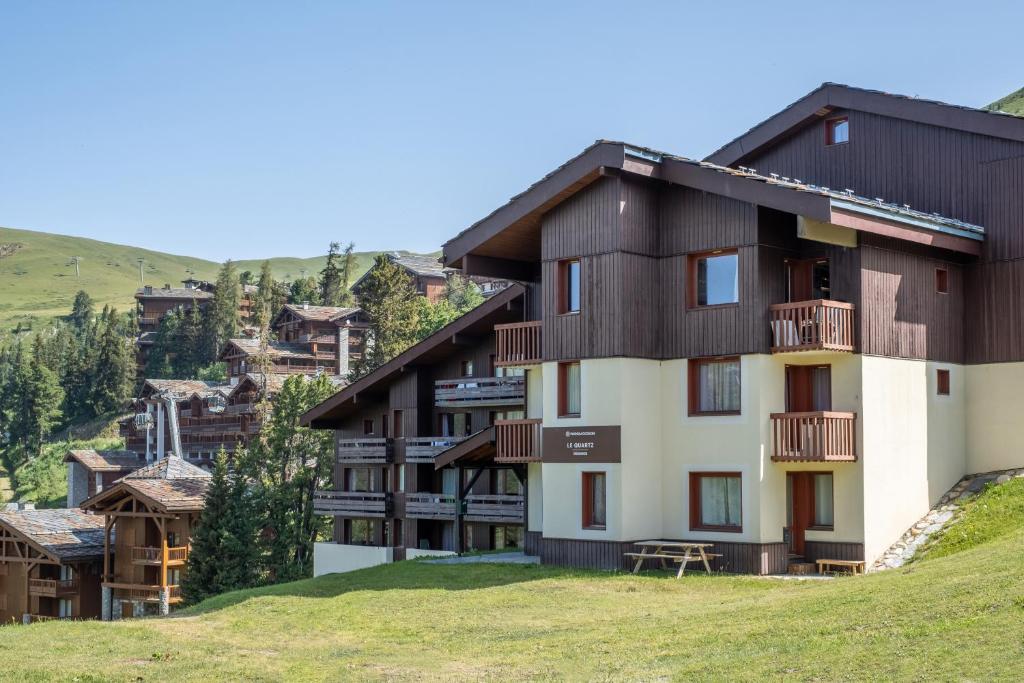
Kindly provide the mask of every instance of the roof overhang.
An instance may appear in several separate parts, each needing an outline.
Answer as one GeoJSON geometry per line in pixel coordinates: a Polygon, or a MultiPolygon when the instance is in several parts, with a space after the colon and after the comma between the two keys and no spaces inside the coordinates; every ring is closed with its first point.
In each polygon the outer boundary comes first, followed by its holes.
{"type": "Polygon", "coordinates": [[[434,461],[435,470],[439,470],[449,465],[457,463],[461,464],[487,462],[493,461],[496,454],[494,427],[488,426],[448,449],[437,455],[434,461]]]}
{"type": "Polygon", "coordinates": [[[742,162],[752,154],[785,138],[811,121],[821,120],[836,110],[855,110],[988,136],[1024,142],[1024,119],[1009,115],[858,88],[832,83],[826,83],[752,128],[708,156],[706,161],[730,167],[742,162]]]}
{"type": "Polygon", "coordinates": [[[367,375],[357,380],[301,416],[299,424],[317,429],[331,429],[336,427],[344,417],[354,411],[359,399],[386,397],[389,384],[408,370],[421,365],[429,365],[456,352],[464,347],[466,340],[490,334],[495,324],[522,320],[521,308],[513,304],[525,293],[525,288],[518,284],[513,284],[485,301],[440,330],[407,350],[367,375]]]}

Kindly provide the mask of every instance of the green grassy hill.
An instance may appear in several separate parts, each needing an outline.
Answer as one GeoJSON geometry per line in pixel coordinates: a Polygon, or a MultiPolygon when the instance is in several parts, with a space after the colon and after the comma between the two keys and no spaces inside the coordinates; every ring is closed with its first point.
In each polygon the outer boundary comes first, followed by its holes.
{"type": "Polygon", "coordinates": [[[56,622],[0,628],[3,676],[18,681],[55,680],[513,680],[532,679],[613,680],[1020,680],[1024,624],[1024,478],[986,492],[966,508],[964,527],[975,531],[955,539],[955,546],[899,570],[829,581],[788,581],[692,573],[680,580],[666,575],[587,572],[523,565],[433,565],[411,562],[220,596],[172,617],[114,622],[56,622]]]}
{"type": "Polygon", "coordinates": [[[999,100],[988,105],[986,109],[997,111],[1001,111],[1020,116],[1024,116],[1024,88],[1023,88],[999,100]]]}
{"type": "MultiPolygon", "coordinates": [[[[76,291],[83,288],[93,297],[99,307],[109,304],[125,311],[134,305],[133,295],[139,284],[139,258],[143,258],[145,283],[159,286],[167,283],[178,285],[192,270],[197,278],[213,280],[220,264],[202,259],[76,237],[0,227],[0,337],[19,323],[30,324],[68,313],[76,291]],[[81,277],[76,278],[73,256],[81,256],[81,277]]],[[[315,275],[323,268],[325,256],[309,258],[274,257],[269,259],[276,278],[286,280],[300,277],[302,268],[309,275],[315,275]]],[[[357,256],[357,277],[367,269],[378,252],[359,252],[357,256]]],[[[258,273],[261,260],[237,261],[239,269],[258,273]]]]}

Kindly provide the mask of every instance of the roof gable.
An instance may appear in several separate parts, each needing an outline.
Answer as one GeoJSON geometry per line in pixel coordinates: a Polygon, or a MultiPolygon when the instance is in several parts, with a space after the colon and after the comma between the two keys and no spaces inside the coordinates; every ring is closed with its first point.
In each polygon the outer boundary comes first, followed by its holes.
{"type": "Polygon", "coordinates": [[[742,162],[751,155],[784,139],[810,122],[820,120],[836,109],[850,109],[988,136],[1024,142],[1024,118],[996,111],[967,107],[827,82],[723,146],[704,159],[715,164],[731,166],[742,162]]]}
{"type": "Polygon", "coordinates": [[[0,524],[55,561],[82,560],[102,557],[103,547],[104,521],[102,517],[87,514],[77,509],[44,509],[0,512],[0,524]]]}

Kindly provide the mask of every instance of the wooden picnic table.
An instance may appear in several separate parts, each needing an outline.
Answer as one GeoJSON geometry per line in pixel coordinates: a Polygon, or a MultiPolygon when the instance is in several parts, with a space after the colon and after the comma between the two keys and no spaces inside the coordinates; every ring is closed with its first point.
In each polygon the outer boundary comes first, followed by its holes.
{"type": "Polygon", "coordinates": [[[712,574],[708,557],[719,557],[720,555],[706,552],[706,548],[713,547],[714,543],[702,543],[656,540],[634,542],[634,545],[641,547],[641,553],[629,552],[623,554],[626,556],[636,558],[636,563],[632,571],[634,574],[638,573],[644,561],[648,559],[659,559],[663,568],[667,568],[666,561],[680,563],[677,578],[683,576],[687,564],[691,562],[702,562],[708,574],[712,574]]]}

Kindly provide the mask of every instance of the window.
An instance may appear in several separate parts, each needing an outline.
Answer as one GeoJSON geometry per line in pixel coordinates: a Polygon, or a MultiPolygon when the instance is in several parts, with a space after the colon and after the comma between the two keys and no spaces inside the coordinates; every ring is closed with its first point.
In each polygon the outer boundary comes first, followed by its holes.
{"type": "Polygon", "coordinates": [[[472,360],[464,360],[460,362],[460,373],[462,377],[473,377],[473,364],[472,360]]]}
{"type": "Polygon", "coordinates": [[[383,414],[381,419],[382,431],[382,437],[386,439],[389,435],[388,430],[388,414],[383,414]]]}
{"type": "Polygon", "coordinates": [[[580,261],[576,259],[560,261],[558,265],[559,275],[559,314],[579,313],[581,300],[580,287],[580,261]]]}
{"type": "Polygon", "coordinates": [[[345,521],[345,540],[347,544],[360,545],[376,545],[377,527],[376,528],[377,521],[365,519],[351,519],[345,521]]]}
{"type": "Polygon", "coordinates": [[[393,437],[397,439],[404,437],[404,431],[403,410],[393,410],[393,417],[394,421],[393,430],[393,437]]]}
{"type": "Polygon", "coordinates": [[[741,413],[741,386],[740,361],[738,357],[689,360],[688,366],[689,377],[688,390],[689,415],[693,416],[708,415],[733,415],[741,413]]]}
{"type": "Polygon", "coordinates": [[[936,373],[937,385],[937,395],[950,395],[950,371],[947,369],[937,369],[936,373]]]}
{"type": "Polygon", "coordinates": [[[73,616],[72,611],[72,601],[69,599],[60,599],[58,605],[58,616],[61,618],[69,618],[73,616]]]}
{"type": "Polygon", "coordinates": [[[74,572],[73,567],[66,565],[61,565],[60,570],[60,581],[72,581],[74,578],[74,572]]]}
{"type": "Polygon", "coordinates": [[[738,253],[734,250],[729,251],[717,251],[712,253],[691,255],[689,259],[689,288],[688,304],[692,308],[735,304],[739,302],[738,287],[738,253]]]}
{"type": "Polygon", "coordinates": [[[943,268],[937,268],[935,271],[935,288],[937,293],[948,294],[949,291],[948,286],[948,271],[943,268]]]}
{"type": "Polygon", "coordinates": [[[845,143],[849,141],[849,122],[847,117],[843,117],[825,121],[826,129],[826,145],[833,145],[845,143]]]}
{"type": "Polygon", "coordinates": [[[559,417],[578,417],[581,413],[581,380],[580,365],[579,361],[558,363],[558,409],[559,417]]]}
{"type": "Polygon", "coordinates": [[[690,530],[702,530],[736,532],[742,531],[741,478],[740,473],[690,473],[690,530]]]}
{"type": "Polygon", "coordinates": [[[351,468],[347,470],[346,485],[346,490],[352,492],[370,492],[372,489],[372,478],[371,469],[367,467],[360,467],[358,468],[351,468]]]}
{"type": "Polygon", "coordinates": [[[374,419],[364,419],[363,424],[363,435],[369,435],[373,434],[374,428],[374,419]]]}
{"type": "Polygon", "coordinates": [[[833,481],[833,473],[814,473],[813,478],[813,528],[832,530],[834,522],[833,481]]]}
{"type": "Polygon", "coordinates": [[[606,474],[602,472],[583,472],[582,477],[582,494],[583,498],[582,515],[582,525],[584,529],[606,529],[606,474]]]}

